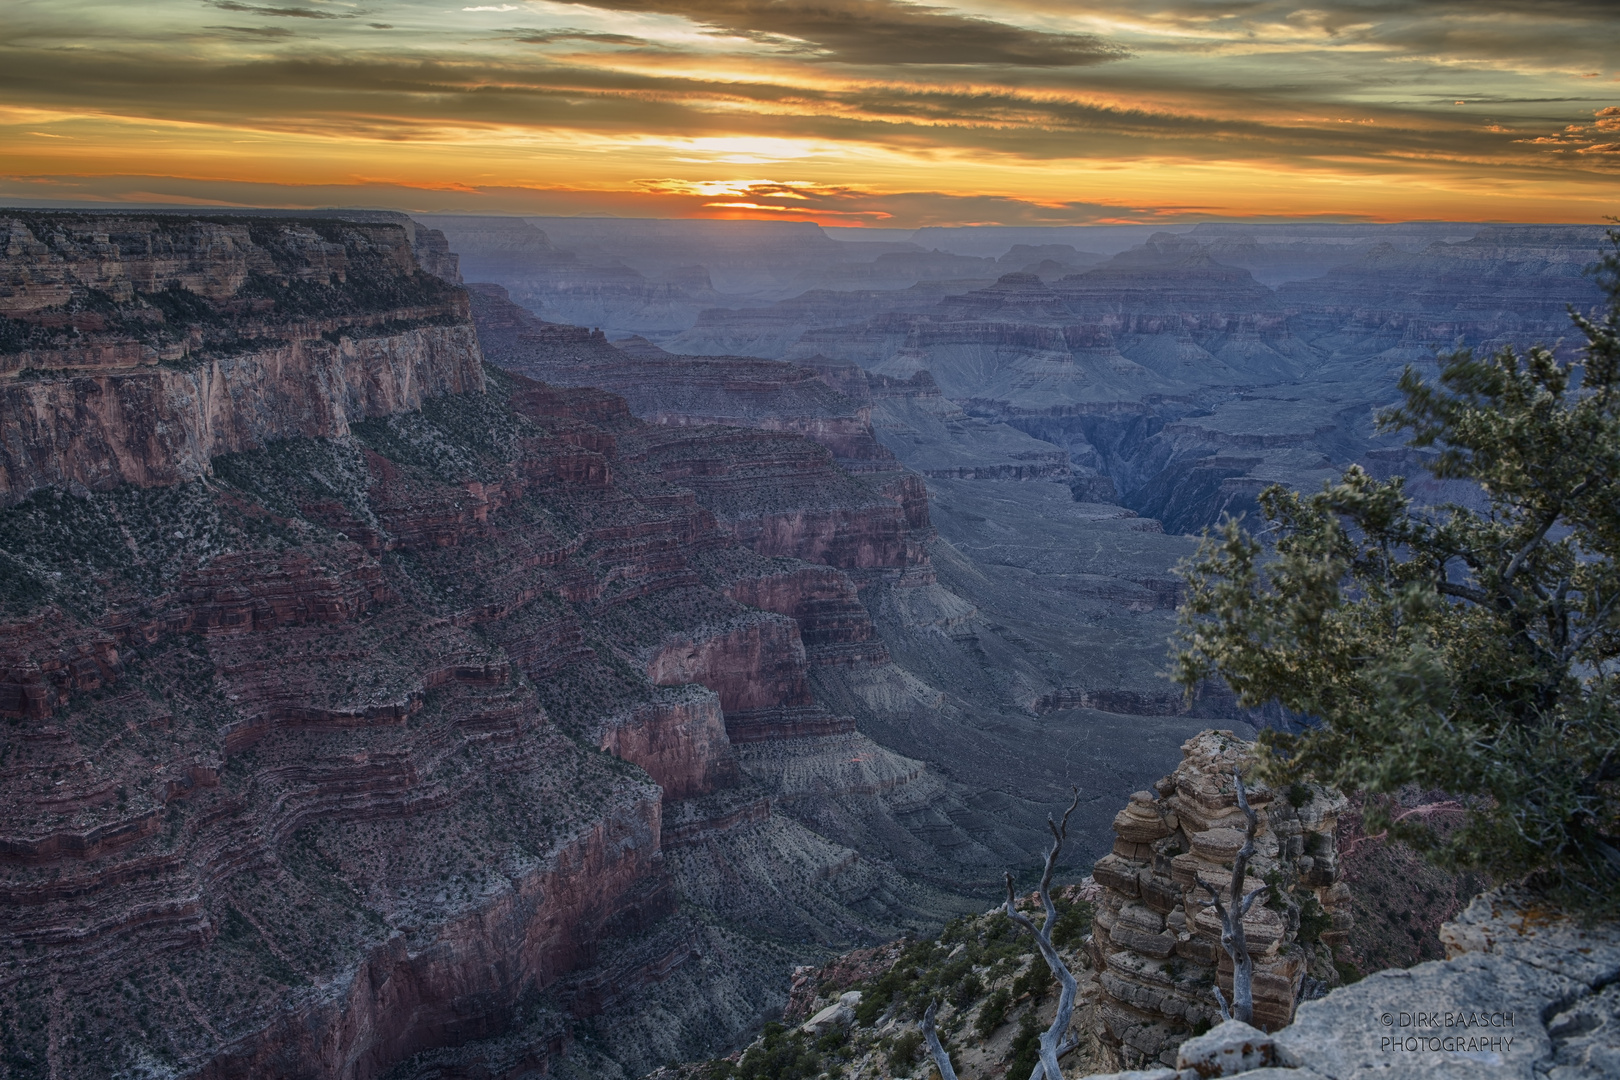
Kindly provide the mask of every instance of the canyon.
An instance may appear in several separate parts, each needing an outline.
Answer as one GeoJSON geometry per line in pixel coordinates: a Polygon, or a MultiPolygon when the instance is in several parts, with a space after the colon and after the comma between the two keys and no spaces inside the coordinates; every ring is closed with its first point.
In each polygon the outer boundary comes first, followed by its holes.
{"type": "MultiPolygon", "coordinates": [[[[1025,660],[1015,730],[980,722],[1004,711],[989,652],[1014,650],[1013,635],[940,581],[974,571],[933,529],[924,483],[875,438],[867,402],[885,382],[761,360],[693,363],[650,416],[637,386],[670,357],[652,345],[615,349],[591,331],[539,323],[490,289],[464,291],[447,241],[407,220],[34,214],[9,217],[5,296],[2,672],[6,822],[0,850],[7,918],[0,972],[6,1075],[344,1076],[638,1075],[661,1060],[711,1054],[784,1003],[788,970],[831,949],[922,930],[975,903],[1004,863],[1037,845],[1049,797],[1078,777],[1112,792],[1156,744],[1093,730],[1097,753],[1028,777],[1026,742],[1092,705],[1025,660]]],[[[1093,573],[1097,586],[1151,597],[1143,611],[1164,620],[1168,593],[1093,573]]],[[[1155,705],[1147,722],[1173,747],[1193,723],[1155,705]]]]}
{"type": "MultiPolygon", "coordinates": [[[[820,230],[780,223],[733,223],[701,240],[690,222],[678,246],[667,223],[508,219],[514,229],[555,232],[578,260],[606,261],[674,288],[674,248],[720,284],[656,324],[638,322],[604,290],[589,322],[614,340],[640,334],[673,355],[775,358],[817,370],[856,367],[890,381],[873,399],[872,423],[881,442],[918,473],[1030,477],[1068,466],[1070,487],[1081,497],[1122,505],[1176,533],[1196,534],[1226,513],[1254,512],[1254,494],[1272,481],[1312,489],[1356,461],[1379,473],[1423,473],[1398,436],[1377,429],[1377,411],[1395,400],[1394,382],[1406,364],[1431,371],[1437,354],[1459,346],[1487,351],[1574,339],[1565,305],[1588,312],[1600,299],[1595,282],[1583,274],[1603,242],[1600,226],[1213,224],[1157,232],[1147,227],[820,230]],[[821,262],[815,275],[758,272],[757,263],[780,249],[779,268],[821,262]],[[922,379],[940,395],[894,391],[922,379]]],[[[486,277],[545,319],[568,322],[573,302],[522,259],[491,266],[486,277]]],[[[461,251],[477,250],[481,235],[463,229],[461,251]]],[[[454,233],[456,219],[432,219],[454,233]]]]}
{"type": "MultiPolygon", "coordinates": [[[[1216,687],[1187,698],[1160,675],[1193,534],[1273,480],[1310,486],[1357,459],[1385,476],[1423,462],[1371,424],[1400,367],[1457,338],[1484,347],[1560,335],[1597,230],[1462,226],[1101,229],[1088,234],[924,229],[912,238],[794,224],[425,217],[386,213],[106,214],[8,211],[0,299],[0,885],[0,1076],[629,1077],[730,1049],[787,1004],[792,970],[845,949],[923,933],[995,899],[1003,869],[1033,866],[1050,811],[1081,790],[1064,875],[1098,869],[1108,917],[1165,918],[1130,888],[1158,887],[1165,836],[1116,841],[1120,805],[1164,823],[1178,786],[1130,802],[1212,725],[1246,738],[1257,721],[1216,687]]],[[[1145,1013],[1115,1037],[1149,1061],[1164,1052],[1145,1013]]],[[[1309,802],[1287,822],[1327,836],[1342,806],[1309,802]]]]}

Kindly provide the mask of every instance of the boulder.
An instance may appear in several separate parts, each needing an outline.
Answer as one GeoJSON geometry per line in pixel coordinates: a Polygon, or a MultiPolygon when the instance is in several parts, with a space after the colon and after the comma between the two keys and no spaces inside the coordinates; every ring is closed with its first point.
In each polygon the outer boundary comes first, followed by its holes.
{"type": "Polygon", "coordinates": [[[1230,1076],[1275,1064],[1275,1048],[1272,1038],[1255,1027],[1238,1020],[1227,1020],[1204,1034],[1193,1038],[1182,1044],[1177,1053],[1176,1068],[1183,1071],[1190,1070],[1200,1079],[1230,1076]]]}
{"type": "Polygon", "coordinates": [[[844,993],[838,1001],[820,1010],[801,1026],[801,1030],[810,1035],[818,1036],[833,1028],[850,1026],[855,1020],[855,1009],[861,1002],[862,992],[857,990],[844,993]]]}

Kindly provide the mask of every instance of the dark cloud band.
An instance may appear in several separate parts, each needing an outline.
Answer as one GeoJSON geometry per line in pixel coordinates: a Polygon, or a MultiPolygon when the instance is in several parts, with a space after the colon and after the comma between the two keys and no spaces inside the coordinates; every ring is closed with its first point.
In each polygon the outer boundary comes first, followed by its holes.
{"type": "Polygon", "coordinates": [[[590,6],[614,11],[681,16],[726,34],[750,38],[782,50],[850,64],[917,65],[989,65],[1060,67],[1095,64],[1123,58],[1126,50],[1090,35],[1045,32],[925,6],[881,0],[596,0],[590,6]]]}

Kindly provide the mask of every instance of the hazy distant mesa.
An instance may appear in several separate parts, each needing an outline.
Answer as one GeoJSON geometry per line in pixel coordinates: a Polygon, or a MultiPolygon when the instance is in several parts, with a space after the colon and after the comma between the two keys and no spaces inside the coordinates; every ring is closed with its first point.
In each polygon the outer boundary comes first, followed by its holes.
{"type": "Polygon", "coordinates": [[[420,210],[811,218],[830,224],[1026,224],[1332,214],[1344,217],[1593,220],[1610,210],[1620,154],[1620,92],[1613,63],[1620,27],[1599,0],[1444,2],[1410,6],[1339,0],[1304,10],[1288,3],[1103,2],[1080,9],[1046,0],[946,6],[879,0],[627,0],[473,3],[181,0],[129,5],[93,0],[9,3],[0,60],[0,199],[11,202],[88,201],[401,205],[420,210]]]}

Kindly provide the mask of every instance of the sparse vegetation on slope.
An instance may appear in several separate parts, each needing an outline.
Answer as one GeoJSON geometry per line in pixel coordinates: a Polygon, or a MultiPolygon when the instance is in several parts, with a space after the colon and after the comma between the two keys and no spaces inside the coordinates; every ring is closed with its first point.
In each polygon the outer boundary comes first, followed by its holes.
{"type": "MultiPolygon", "coordinates": [[[[855,989],[862,995],[848,1017],[816,1034],[785,1022],[769,1024],[751,1046],[729,1058],[665,1068],[653,1076],[668,1080],[790,1080],[817,1078],[849,1080],[928,1076],[933,1068],[918,1024],[930,1001],[940,1000],[936,1027],[962,1078],[1027,1077],[1037,1061],[1039,1032],[1051,1021],[1058,986],[1032,940],[999,907],[983,915],[959,917],[947,924],[936,938],[902,940],[840,958],[803,977],[804,992],[796,994],[787,1015],[799,1025],[855,989]]],[[[1089,965],[1084,946],[1091,929],[1092,906],[1072,887],[1053,890],[1058,915],[1052,939],[1070,969],[1078,972],[1089,965]]],[[[1040,918],[1040,903],[1032,896],[1020,898],[1019,909],[1040,918]]]]}

